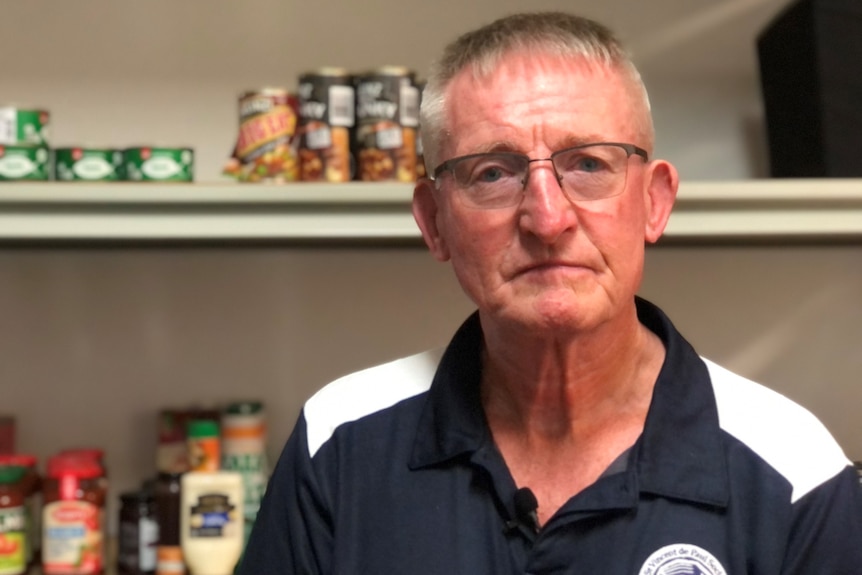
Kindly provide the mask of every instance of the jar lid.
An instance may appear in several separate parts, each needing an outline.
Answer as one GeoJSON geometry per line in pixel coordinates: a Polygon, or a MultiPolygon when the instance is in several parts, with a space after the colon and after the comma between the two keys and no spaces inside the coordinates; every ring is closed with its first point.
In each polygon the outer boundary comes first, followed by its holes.
{"type": "Polygon", "coordinates": [[[219,427],[217,422],[213,420],[203,419],[189,421],[187,428],[187,434],[189,438],[215,437],[219,436],[219,427]]]}
{"type": "Polygon", "coordinates": [[[153,502],[154,498],[152,493],[147,491],[139,490],[137,491],[133,491],[125,492],[120,494],[120,499],[122,503],[148,503],[153,502]]]}
{"type": "Polygon", "coordinates": [[[257,414],[263,410],[263,405],[261,401],[255,401],[239,401],[228,404],[225,409],[225,413],[231,415],[246,415],[257,414]]]}
{"type": "Polygon", "coordinates": [[[19,482],[23,478],[27,471],[26,467],[11,465],[2,465],[0,468],[0,484],[14,484],[19,482]]]}
{"type": "Polygon", "coordinates": [[[88,447],[86,448],[71,448],[62,450],[59,454],[64,455],[68,454],[91,458],[97,460],[102,460],[104,457],[104,450],[100,448],[94,448],[88,447]]]}
{"type": "Polygon", "coordinates": [[[36,456],[29,454],[19,454],[0,454],[0,465],[31,467],[35,467],[37,460],[36,456]]]}
{"type": "Polygon", "coordinates": [[[97,478],[102,476],[102,468],[96,461],[91,458],[68,453],[62,453],[49,458],[47,465],[47,476],[57,478],[61,476],[68,475],[83,479],[90,478],[97,478]]]}

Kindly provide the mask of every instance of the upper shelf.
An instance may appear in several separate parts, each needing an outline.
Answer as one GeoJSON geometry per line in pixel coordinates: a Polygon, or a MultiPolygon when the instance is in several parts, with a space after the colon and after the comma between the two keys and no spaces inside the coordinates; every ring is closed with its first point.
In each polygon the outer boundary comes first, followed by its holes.
{"type": "MultiPolygon", "coordinates": [[[[124,242],[137,243],[335,241],[418,242],[420,235],[410,212],[411,184],[357,183],[342,184],[293,184],[283,185],[106,183],[100,184],[38,183],[0,183],[0,241],[7,243],[124,242]]],[[[683,182],[663,242],[793,241],[862,241],[862,179],[810,180],[757,180],[733,182],[683,182]]]]}

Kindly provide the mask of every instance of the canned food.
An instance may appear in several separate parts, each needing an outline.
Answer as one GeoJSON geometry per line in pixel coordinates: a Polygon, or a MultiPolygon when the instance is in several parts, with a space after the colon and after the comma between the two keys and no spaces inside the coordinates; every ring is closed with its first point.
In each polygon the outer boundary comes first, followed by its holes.
{"type": "Polygon", "coordinates": [[[38,180],[43,181],[49,179],[49,152],[47,148],[42,146],[22,146],[0,145],[0,181],[38,180]]]}
{"type": "Polygon", "coordinates": [[[385,67],[361,76],[357,82],[357,108],[356,149],[359,179],[372,181],[391,180],[410,182],[416,180],[416,132],[418,125],[418,91],[414,83],[414,74],[403,67],[385,67]]]}
{"type": "Polygon", "coordinates": [[[123,150],[123,157],[122,168],[126,180],[135,181],[191,182],[194,178],[194,154],[191,148],[143,147],[133,147],[123,150]]]}
{"type": "Polygon", "coordinates": [[[247,92],[239,97],[239,117],[240,127],[238,140],[231,158],[223,172],[243,182],[281,182],[298,180],[300,176],[296,141],[298,112],[298,100],[296,96],[281,88],[268,88],[260,90],[247,92]]]}
{"type": "MultiPolygon", "coordinates": [[[[417,127],[416,142],[416,153],[417,157],[416,162],[416,178],[422,178],[427,176],[426,167],[424,161],[424,148],[421,131],[421,127],[417,127]]],[[[422,82],[417,82],[416,86],[418,95],[418,108],[421,108],[421,106],[424,90],[426,84],[423,80],[422,82]]]]}
{"type": "Polygon", "coordinates": [[[55,148],[54,153],[54,179],[62,181],[116,181],[122,179],[123,154],[120,150],[108,149],[73,147],[67,148],[55,148]]]}
{"type": "Polygon", "coordinates": [[[50,115],[48,111],[36,109],[25,109],[9,106],[0,108],[0,144],[9,145],[21,145],[48,146],[48,139],[50,115]]]}
{"type": "Polygon", "coordinates": [[[303,74],[299,79],[299,152],[301,181],[314,181],[344,182],[352,179],[353,169],[351,160],[350,137],[355,121],[355,92],[348,71],[338,68],[325,68],[317,71],[303,74]]]}

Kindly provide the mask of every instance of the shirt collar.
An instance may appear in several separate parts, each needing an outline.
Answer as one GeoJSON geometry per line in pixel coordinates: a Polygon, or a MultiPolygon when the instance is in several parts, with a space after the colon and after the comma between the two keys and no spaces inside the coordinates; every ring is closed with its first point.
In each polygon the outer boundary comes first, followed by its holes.
{"type": "MultiPolygon", "coordinates": [[[[638,319],[661,339],[666,349],[666,357],[658,377],[642,435],[633,447],[627,472],[641,492],[719,506],[726,506],[728,498],[728,477],[715,401],[707,368],[691,346],[677,331],[662,311],[645,300],[637,298],[638,319]]],[[[429,392],[428,400],[418,424],[410,465],[411,469],[434,465],[472,454],[492,441],[480,400],[481,360],[483,340],[478,313],[474,313],[459,328],[442,357],[429,392]]]]}

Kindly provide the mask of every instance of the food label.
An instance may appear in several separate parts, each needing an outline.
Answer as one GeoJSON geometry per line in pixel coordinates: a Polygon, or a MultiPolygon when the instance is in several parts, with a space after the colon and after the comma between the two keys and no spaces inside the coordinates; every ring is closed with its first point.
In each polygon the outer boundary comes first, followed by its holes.
{"type": "Polygon", "coordinates": [[[48,112],[41,110],[25,110],[12,107],[0,108],[0,144],[13,145],[24,145],[43,146],[47,145],[49,116],[48,112]]]}
{"type": "Polygon", "coordinates": [[[17,144],[17,114],[15,108],[0,108],[0,144],[17,144]]]}
{"type": "Polygon", "coordinates": [[[178,148],[130,148],[124,151],[124,168],[127,179],[134,181],[180,181],[189,182],[193,180],[193,164],[194,158],[192,149],[178,148]]]}
{"type": "Polygon", "coordinates": [[[0,575],[20,574],[26,570],[27,561],[26,524],[26,514],[23,506],[0,509],[0,575]]]}
{"type": "Polygon", "coordinates": [[[300,178],[296,144],[298,99],[284,90],[275,89],[248,92],[240,97],[239,108],[239,118],[240,122],[238,139],[231,158],[223,170],[224,174],[232,176],[243,182],[276,182],[293,181],[300,178]]]}
{"type": "Polygon", "coordinates": [[[411,73],[400,75],[372,74],[360,79],[357,90],[357,119],[356,142],[359,179],[368,181],[394,180],[412,183],[416,178],[416,129],[418,125],[419,91],[413,82],[411,73]]]}
{"type": "Polygon", "coordinates": [[[239,512],[226,494],[208,493],[197,498],[197,503],[191,507],[191,513],[189,521],[189,536],[193,538],[206,538],[235,537],[240,531],[239,512]]]}
{"type": "Polygon", "coordinates": [[[99,573],[103,569],[102,548],[102,535],[101,514],[98,507],[85,501],[56,501],[43,506],[43,531],[42,554],[43,572],[47,574],[84,575],[99,573]]]}
{"type": "Polygon", "coordinates": [[[157,566],[158,525],[154,519],[148,517],[144,517],[135,522],[121,522],[120,527],[120,550],[117,562],[130,572],[153,572],[157,566]]]}
{"type": "Polygon", "coordinates": [[[0,145],[0,181],[29,180],[48,180],[48,159],[49,155],[47,149],[41,147],[9,146],[0,145]]]}

